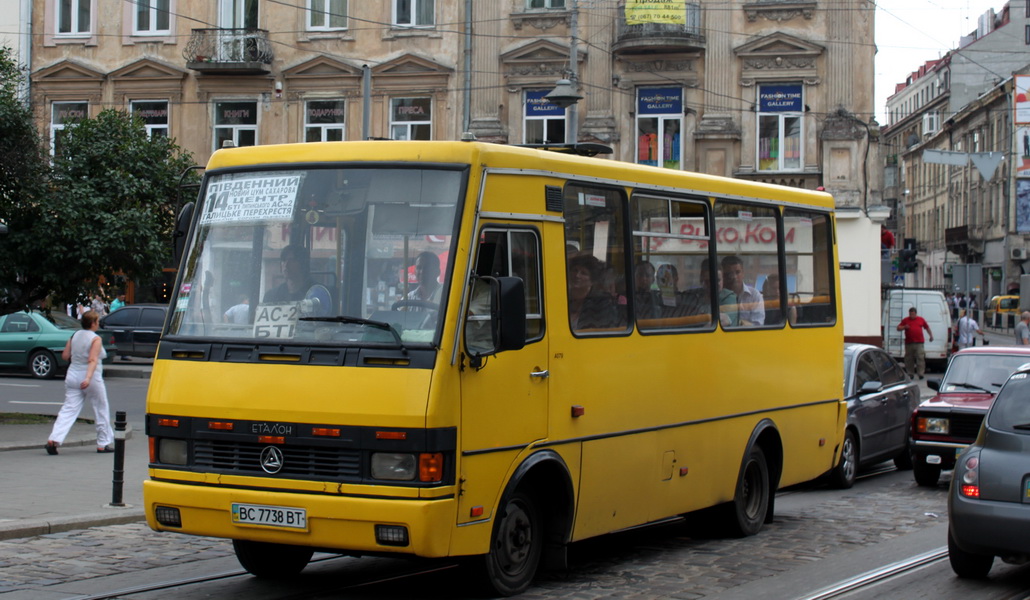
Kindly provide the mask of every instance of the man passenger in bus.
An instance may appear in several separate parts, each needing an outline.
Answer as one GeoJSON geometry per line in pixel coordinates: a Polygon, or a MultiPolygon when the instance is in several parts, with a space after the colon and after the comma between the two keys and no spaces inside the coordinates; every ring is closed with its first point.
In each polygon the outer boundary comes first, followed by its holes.
{"type": "Polygon", "coordinates": [[[327,316],[332,308],[328,289],[312,279],[310,272],[310,256],[307,249],[297,244],[289,244],[282,250],[280,258],[282,271],[285,279],[283,283],[267,291],[263,299],[263,304],[278,304],[301,301],[301,312],[303,316],[327,316]]]}
{"type": "MultiPolygon", "coordinates": [[[[687,290],[684,294],[683,310],[685,315],[711,315],[712,291],[709,259],[701,261],[699,278],[700,286],[687,290]]],[[[736,295],[731,291],[723,287],[722,272],[717,269],[715,273],[716,277],[716,292],[720,315],[720,322],[723,327],[735,326],[739,324],[736,295]]]]}
{"type": "Polygon", "coordinates": [[[634,310],[637,319],[652,319],[661,317],[661,308],[659,295],[653,288],[655,280],[655,268],[650,262],[642,260],[635,265],[634,270],[634,310]]]}
{"type": "Polygon", "coordinates": [[[739,307],[739,318],[741,326],[762,326],[765,322],[765,310],[762,295],[757,289],[744,282],[745,276],[743,262],[738,256],[730,255],[723,258],[721,262],[723,282],[724,286],[736,295],[739,307]]]}
{"type": "Polygon", "coordinates": [[[598,259],[586,252],[573,256],[569,262],[567,275],[570,324],[573,330],[608,328],[619,326],[619,319],[615,305],[610,296],[601,289],[600,282],[603,266],[598,259]]]}
{"type": "MultiPolygon", "coordinates": [[[[407,300],[416,300],[433,304],[439,306],[442,286],[439,282],[441,267],[439,258],[434,252],[424,251],[417,256],[415,262],[415,274],[418,286],[407,294],[407,300]]],[[[418,311],[419,307],[413,307],[409,309],[418,311]]]]}

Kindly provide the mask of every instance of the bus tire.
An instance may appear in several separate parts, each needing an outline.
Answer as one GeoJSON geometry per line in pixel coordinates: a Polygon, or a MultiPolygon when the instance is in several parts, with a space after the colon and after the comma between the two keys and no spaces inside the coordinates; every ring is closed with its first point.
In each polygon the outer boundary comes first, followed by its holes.
{"type": "Polygon", "coordinates": [[[528,589],[534,578],[541,559],[544,534],[540,512],[532,496],[520,490],[510,496],[500,510],[491,541],[490,551],[482,557],[482,577],[485,590],[495,595],[508,596],[517,595],[528,589]]]}
{"type": "Polygon", "coordinates": [[[765,520],[770,498],[770,480],[768,467],[763,450],[757,445],[751,447],[742,465],[737,483],[733,501],[728,505],[729,515],[728,524],[731,535],[743,537],[754,535],[760,531],[765,520]]]}
{"type": "Polygon", "coordinates": [[[300,546],[242,540],[233,540],[233,548],[239,562],[246,571],[261,579],[287,579],[298,575],[308,564],[313,554],[313,549],[300,546]]]}
{"type": "Polygon", "coordinates": [[[845,435],[841,449],[841,455],[838,464],[831,472],[831,481],[834,487],[841,489],[848,489],[852,487],[856,479],[859,459],[859,449],[856,441],[854,432],[850,429],[845,431],[845,435]]]}

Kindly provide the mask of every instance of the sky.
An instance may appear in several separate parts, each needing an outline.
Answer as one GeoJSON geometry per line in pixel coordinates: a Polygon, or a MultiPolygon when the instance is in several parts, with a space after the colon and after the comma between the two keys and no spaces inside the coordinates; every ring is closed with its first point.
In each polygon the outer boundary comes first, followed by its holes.
{"type": "Polygon", "coordinates": [[[917,70],[925,61],[939,58],[949,50],[958,47],[959,37],[976,30],[978,16],[992,8],[998,13],[1005,4],[1005,0],[874,0],[877,6],[875,25],[875,39],[878,51],[875,60],[875,109],[878,122],[882,125],[886,125],[885,108],[887,98],[894,93],[895,85],[904,81],[910,73],[917,70]]]}

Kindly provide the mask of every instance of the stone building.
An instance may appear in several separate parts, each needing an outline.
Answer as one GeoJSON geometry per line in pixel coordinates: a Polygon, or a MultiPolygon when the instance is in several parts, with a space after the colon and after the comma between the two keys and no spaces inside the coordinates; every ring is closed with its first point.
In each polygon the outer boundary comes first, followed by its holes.
{"type": "MultiPolygon", "coordinates": [[[[841,258],[864,270],[846,273],[846,285],[875,289],[879,280],[878,225],[869,221],[867,208],[881,205],[877,130],[873,115],[873,5],[865,1],[763,0],[723,3],[620,0],[396,0],[358,3],[346,0],[33,0],[32,96],[41,128],[53,141],[69,120],[110,107],[136,111],[155,134],[173,136],[202,163],[227,140],[239,145],[366,138],[457,139],[467,130],[481,140],[513,144],[563,142],[567,131],[578,131],[577,140],[611,145],[614,159],[830,191],[842,209],[841,258]],[[560,79],[572,77],[582,100],[565,110],[543,100],[560,79]],[[567,128],[566,111],[575,114],[575,125],[567,128]]],[[[877,300],[845,294],[845,322],[850,338],[878,339],[877,300]]]]}

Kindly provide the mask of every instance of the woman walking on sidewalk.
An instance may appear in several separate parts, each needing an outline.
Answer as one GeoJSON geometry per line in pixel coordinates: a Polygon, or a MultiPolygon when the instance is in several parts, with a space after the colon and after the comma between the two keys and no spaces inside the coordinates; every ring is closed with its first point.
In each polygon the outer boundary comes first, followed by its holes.
{"type": "Polygon", "coordinates": [[[84,313],[81,320],[83,331],[76,331],[68,341],[62,353],[63,359],[70,362],[65,379],[65,399],[44,449],[51,455],[59,454],[57,448],[64,440],[79,414],[86,399],[90,400],[94,409],[97,434],[97,453],[113,452],[113,431],[111,425],[106,387],[102,375],[102,361],[107,355],[97,331],[99,327],[99,313],[91,310],[84,313]]]}

